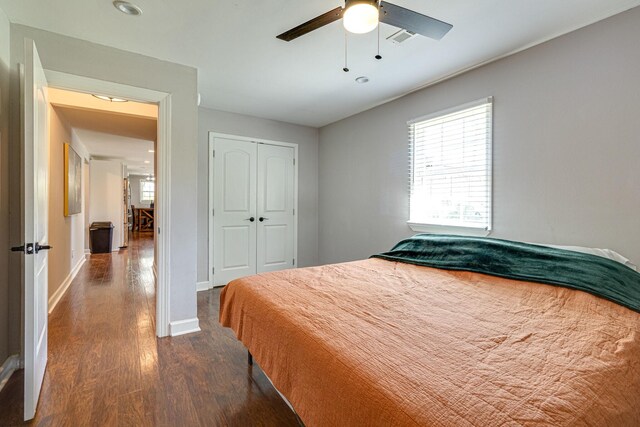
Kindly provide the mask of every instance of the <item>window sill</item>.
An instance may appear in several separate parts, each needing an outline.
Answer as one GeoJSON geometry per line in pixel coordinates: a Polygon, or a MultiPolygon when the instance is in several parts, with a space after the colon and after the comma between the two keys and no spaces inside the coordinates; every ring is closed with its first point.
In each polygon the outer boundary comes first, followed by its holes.
{"type": "Polygon", "coordinates": [[[408,225],[413,231],[418,232],[438,234],[450,234],[459,235],[478,236],[485,237],[491,234],[491,230],[477,228],[457,226],[450,226],[407,222],[408,225]]]}

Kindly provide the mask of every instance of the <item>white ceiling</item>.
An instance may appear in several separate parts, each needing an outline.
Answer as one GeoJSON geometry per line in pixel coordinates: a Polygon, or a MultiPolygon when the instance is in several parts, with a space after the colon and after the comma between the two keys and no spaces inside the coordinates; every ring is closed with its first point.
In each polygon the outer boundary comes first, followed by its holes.
{"type": "MultiPolygon", "coordinates": [[[[68,0],[61,2],[34,0],[0,0],[0,5],[11,21],[195,67],[199,70],[199,87],[203,106],[306,125],[321,126],[367,109],[466,69],[552,38],[639,5],[640,0],[458,0],[436,1],[414,0],[393,0],[397,4],[454,24],[452,31],[440,42],[419,37],[397,46],[385,41],[382,46],[383,61],[376,61],[376,32],[360,36],[350,35],[349,73],[342,72],[344,36],[341,23],[337,22],[288,43],[275,39],[276,35],[344,3],[340,0],[230,0],[222,1],[202,0],[180,1],[132,0],[145,11],[141,17],[126,16],[116,10],[109,0],[68,0]],[[354,78],[367,75],[372,81],[363,85],[355,84],[354,78]]],[[[398,29],[382,24],[382,34],[385,38],[398,29]]]]}
{"type": "Polygon", "coordinates": [[[77,136],[91,154],[92,159],[99,159],[120,160],[127,165],[127,169],[130,174],[143,175],[154,175],[154,154],[147,151],[154,149],[154,142],[150,141],[120,136],[84,129],[73,129],[77,136]]]}

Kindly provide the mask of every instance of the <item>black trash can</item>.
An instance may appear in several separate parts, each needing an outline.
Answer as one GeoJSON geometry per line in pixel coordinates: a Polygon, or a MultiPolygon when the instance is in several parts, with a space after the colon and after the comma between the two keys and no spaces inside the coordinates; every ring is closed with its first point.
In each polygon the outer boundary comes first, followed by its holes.
{"type": "Polygon", "coordinates": [[[112,241],[114,225],[110,222],[93,222],[90,227],[90,251],[92,254],[101,253],[111,253],[112,249],[112,241]]]}

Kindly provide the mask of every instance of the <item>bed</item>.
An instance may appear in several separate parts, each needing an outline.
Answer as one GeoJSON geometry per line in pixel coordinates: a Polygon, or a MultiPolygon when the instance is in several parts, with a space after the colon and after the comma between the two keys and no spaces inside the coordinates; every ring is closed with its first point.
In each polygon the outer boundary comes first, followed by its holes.
{"type": "Polygon", "coordinates": [[[221,292],[220,322],[232,330],[307,426],[449,426],[548,425],[639,426],[640,418],[640,274],[619,263],[592,255],[493,239],[416,236],[374,259],[262,274],[232,281],[221,292]]]}

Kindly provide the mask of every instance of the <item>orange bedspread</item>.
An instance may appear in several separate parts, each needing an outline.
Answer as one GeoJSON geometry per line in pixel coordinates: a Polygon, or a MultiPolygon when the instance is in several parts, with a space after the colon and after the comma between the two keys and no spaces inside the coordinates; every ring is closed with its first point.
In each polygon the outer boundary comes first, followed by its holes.
{"type": "Polygon", "coordinates": [[[499,278],[475,273],[448,271],[374,259],[265,274],[234,280],[221,293],[220,323],[232,328],[279,390],[287,397],[306,426],[500,426],[504,425],[593,426],[640,426],[640,314],[587,293],[553,286],[499,278]]]}

